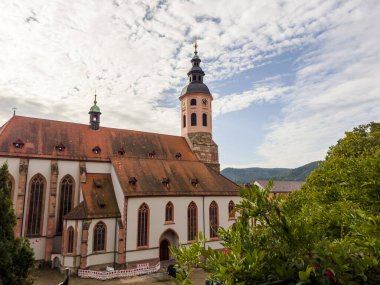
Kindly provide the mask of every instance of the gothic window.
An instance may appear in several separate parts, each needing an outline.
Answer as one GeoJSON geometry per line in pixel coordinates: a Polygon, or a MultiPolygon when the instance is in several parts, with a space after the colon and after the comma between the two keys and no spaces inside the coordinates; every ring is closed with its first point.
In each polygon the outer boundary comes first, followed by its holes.
{"type": "Polygon", "coordinates": [[[60,192],[59,209],[58,216],[57,233],[60,234],[62,233],[63,225],[63,217],[72,210],[73,198],[74,181],[72,177],[70,175],[66,175],[61,181],[60,188],[60,192]]]}
{"type": "Polygon", "coordinates": [[[196,99],[191,99],[190,104],[192,106],[198,105],[197,104],[196,99]]]}
{"type": "Polygon", "coordinates": [[[138,211],[138,235],[137,246],[140,247],[148,246],[148,237],[149,217],[149,208],[147,204],[143,203],[140,207],[138,211]]]}
{"type": "Polygon", "coordinates": [[[235,217],[235,213],[234,208],[235,210],[235,205],[233,201],[231,200],[228,205],[229,220],[230,219],[234,219],[235,217]]]}
{"type": "Polygon", "coordinates": [[[202,118],[202,122],[203,126],[207,126],[207,114],[203,113],[202,118]]]}
{"type": "Polygon", "coordinates": [[[191,116],[191,126],[196,126],[197,124],[197,117],[195,113],[192,113],[191,116]]]}
{"type": "Polygon", "coordinates": [[[209,216],[210,234],[210,238],[217,238],[218,226],[219,228],[218,219],[218,206],[216,202],[214,201],[210,204],[209,211],[209,216]]]}
{"type": "Polygon", "coordinates": [[[67,253],[73,253],[74,241],[74,230],[72,226],[70,226],[67,231],[68,240],[67,247],[67,253]]]}
{"type": "Polygon", "coordinates": [[[170,202],[169,201],[166,205],[165,210],[165,222],[172,222],[174,221],[174,217],[173,213],[174,211],[174,207],[172,203],[170,202]]]}
{"type": "Polygon", "coordinates": [[[8,185],[7,185],[10,192],[9,192],[12,203],[13,203],[13,197],[14,193],[15,183],[14,179],[12,175],[10,175],[8,181],[8,185]]]}
{"type": "Polygon", "coordinates": [[[188,241],[190,241],[195,240],[197,233],[197,207],[195,203],[193,202],[191,202],[188,207],[187,215],[188,241]]]}
{"type": "Polygon", "coordinates": [[[183,128],[187,127],[186,126],[186,115],[183,115],[183,128]]]}
{"type": "Polygon", "coordinates": [[[94,253],[96,251],[105,251],[106,239],[106,226],[103,222],[99,222],[95,225],[94,230],[93,249],[94,253]]]}
{"type": "Polygon", "coordinates": [[[29,197],[29,204],[27,222],[27,236],[36,236],[41,234],[43,218],[43,204],[44,206],[43,200],[44,196],[45,180],[43,176],[38,174],[31,179],[29,197]]]}

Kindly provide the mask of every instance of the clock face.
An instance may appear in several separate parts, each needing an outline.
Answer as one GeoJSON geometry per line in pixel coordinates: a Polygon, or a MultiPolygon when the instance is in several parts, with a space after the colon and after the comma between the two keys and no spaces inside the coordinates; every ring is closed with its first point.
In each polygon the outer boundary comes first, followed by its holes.
{"type": "Polygon", "coordinates": [[[203,98],[202,101],[203,105],[206,106],[207,106],[208,102],[209,101],[205,98],[203,98]]]}

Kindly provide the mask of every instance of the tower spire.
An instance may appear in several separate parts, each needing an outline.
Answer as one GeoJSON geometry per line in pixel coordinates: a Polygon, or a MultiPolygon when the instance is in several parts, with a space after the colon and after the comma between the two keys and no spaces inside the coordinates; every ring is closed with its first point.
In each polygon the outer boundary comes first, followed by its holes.
{"type": "Polygon", "coordinates": [[[91,129],[96,130],[98,130],[100,126],[100,116],[101,114],[100,109],[97,105],[97,96],[96,91],[95,89],[94,100],[94,104],[90,109],[89,113],[90,115],[90,125],[91,129]]]}
{"type": "Polygon", "coordinates": [[[198,44],[197,43],[197,36],[195,36],[194,42],[194,46],[195,50],[194,53],[196,56],[198,52],[197,51],[198,44]]]}

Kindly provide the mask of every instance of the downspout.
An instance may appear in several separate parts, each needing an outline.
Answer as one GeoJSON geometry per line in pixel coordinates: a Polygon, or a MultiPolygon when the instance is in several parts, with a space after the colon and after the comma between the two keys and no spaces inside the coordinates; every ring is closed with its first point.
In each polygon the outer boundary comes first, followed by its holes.
{"type": "Polygon", "coordinates": [[[115,270],[116,268],[116,249],[117,235],[116,237],[117,233],[117,217],[115,217],[115,231],[114,246],[114,259],[113,266],[115,270]]]}
{"type": "MultiPolygon", "coordinates": [[[[204,200],[205,196],[201,196],[203,197],[203,237],[205,240],[205,233],[206,235],[205,228],[205,205],[204,200]]],[[[205,249],[205,245],[204,243],[204,247],[205,249]]]]}
{"type": "Polygon", "coordinates": [[[28,169],[26,175],[26,180],[24,186],[25,191],[24,194],[24,200],[22,214],[21,232],[21,237],[25,236],[24,235],[24,216],[26,215],[25,210],[26,199],[27,189],[28,180],[29,168],[29,159],[28,162],[28,169]]]}

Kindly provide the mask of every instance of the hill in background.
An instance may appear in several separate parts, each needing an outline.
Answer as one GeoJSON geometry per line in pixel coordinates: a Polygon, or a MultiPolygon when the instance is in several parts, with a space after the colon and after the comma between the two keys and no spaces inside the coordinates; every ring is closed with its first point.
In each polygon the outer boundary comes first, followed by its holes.
{"type": "Polygon", "coordinates": [[[270,179],[282,181],[305,181],[307,176],[314,170],[318,168],[318,163],[319,162],[315,161],[294,169],[288,168],[261,168],[257,167],[240,169],[234,168],[226,168],[221,171],[221,174],[238,184],[248,183],[257,180],[268,180],[270,179]]]}

